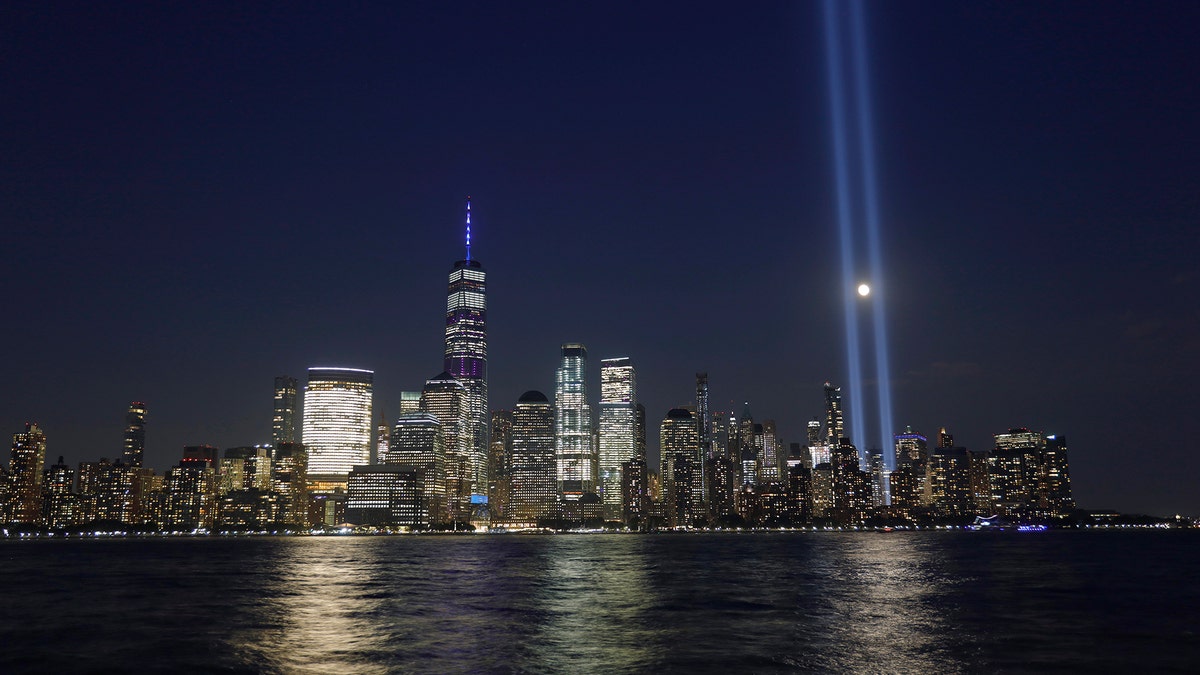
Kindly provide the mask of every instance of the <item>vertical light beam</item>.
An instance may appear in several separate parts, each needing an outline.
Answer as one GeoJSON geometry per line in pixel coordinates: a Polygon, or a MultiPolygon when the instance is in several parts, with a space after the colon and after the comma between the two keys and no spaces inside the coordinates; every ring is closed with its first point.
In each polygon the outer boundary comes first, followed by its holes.
{"type": "Polygon", "coordinates": [[[885,304],[888,287],[884,282],[874,151],[873,125],[867,57],[865,19],[862,0],[854,0],[852,4],[853,38],[853,51],[858,109],[859,144],[868,250],[873,288],[877,291],[872,300],[876,375],[878,393],[880,446],[887,471],[894,470],[895,464],[890,387],[890,375],[885,304]]]}
{"type": "Polygon", "coordinates": [[[826,0],[823,4],[827,59],[829,94],[840,245],[845,316],[845,325],[849,382],[847,388],[850,400],[850,422],[853,441],[862,445],[865,441],[863,419],[861,361],[859,342],[854,267],[853,237],[845,120],[845,93],[843,87],[842,50],[835,0],[826,0]]]}

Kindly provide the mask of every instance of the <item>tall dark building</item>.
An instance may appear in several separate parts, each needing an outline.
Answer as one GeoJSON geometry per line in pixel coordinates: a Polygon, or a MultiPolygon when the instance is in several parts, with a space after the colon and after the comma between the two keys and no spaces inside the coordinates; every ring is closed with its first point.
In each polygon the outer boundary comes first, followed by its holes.
{"type": "Polygon", "coordinates": [[[488,489],[488,496],[493,515],[503,518],[503,508],[508,502],[508,494],[510,483],[510,478],[512,443],[512,412],[507,410],[493,410],[491,414],[491,425],[489,446],[488,471],[489,484],[488,489]]]}
{"type": "Polygon", "coordinates": [[[554,513],[557,496],[557,481],[555,443],[555,413],[546,396],[541,391],[527,391],[519,399],[512,413],[512,442],[509,498],[504,510],[509,523],[533,524],[539,519],[551,517],[554,513]]]}
{"type": "Polygon", "coordinates": [[[466,423],[463,452],[467,462],[468,494],[486,495],[488,487],[487,467],[489,422],[487,382],[486,275],[481,262],[471,259],[471,214],[469,197],[466,206],[466,258],[454,264],[449,276],[446,317],[444,360],[444,371],[460,381],[464,389],[464,408],[466,423]]]}
{"type": "Polygon", "coordinates": [[[272,427],[272,443],[274,447],[278,447],[283,443],[295,443],[295,420],[298,386],[297,380],[289,376],[276,376],[274,380],[274,409],[272,427]]]}
{"type": "Polygon", "coordinates": [[[37,524],[41,522],[42,514],[42,486],[46,446],[46,436],[36,423],[25,423],[25,432],[13,434],[13,439],[9,469],[9,505],[8,514],[10,522],[29,524],[37,524]]]}
{"type": "Polygon", "coordinates": [[[826,414],[826,442],[831,449],[839,446],[841,439],[844,435],[844,415],[842,404],[840,387],[835,387],[827,381],[824,386],[826,414]]]}
{"type": "Polygon", "coordinates": [[[145,444],[145,431],[146,405],[141,402],[135,401],[130,403],[129,409],[126,416],[126,428],[124,438],[124,447],[123,456],[125,464],[136,469],[142,467],[145,444]]]}

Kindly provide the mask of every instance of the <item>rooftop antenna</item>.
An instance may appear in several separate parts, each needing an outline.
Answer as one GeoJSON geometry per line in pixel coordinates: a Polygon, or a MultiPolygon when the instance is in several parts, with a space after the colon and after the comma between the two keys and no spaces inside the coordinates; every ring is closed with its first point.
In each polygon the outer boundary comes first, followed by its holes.
{"type": "Polygon", "coordinates": [[[466,259],[469,263],[471,259],[470,249],[471,251],[471,207],[470,196],[468,196],[466,203],[466,259]]]}

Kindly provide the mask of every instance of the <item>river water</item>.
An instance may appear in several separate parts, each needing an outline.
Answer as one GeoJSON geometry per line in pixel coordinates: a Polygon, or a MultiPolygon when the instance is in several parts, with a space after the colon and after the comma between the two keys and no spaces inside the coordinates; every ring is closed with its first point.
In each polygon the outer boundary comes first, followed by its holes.
{"type": "Polygon", "coordinates": [[[953,673],[1050,671],[1103,672],[1195,672],[1200,666],[1200,531],[1053,531],[1040,533],[903,532],[765,534],[160,538],[0,542],[0,586],[6,610],[0,613],[0,672],[537,673],[707,673],[834,672],[953,673]]]}

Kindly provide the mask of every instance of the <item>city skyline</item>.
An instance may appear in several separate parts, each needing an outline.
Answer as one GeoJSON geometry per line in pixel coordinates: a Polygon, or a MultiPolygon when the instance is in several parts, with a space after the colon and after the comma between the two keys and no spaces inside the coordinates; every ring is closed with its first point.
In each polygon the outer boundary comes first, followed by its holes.
{"type": "MultiPolygon", "coordinates": [[[[46,456],[76,462],[123,456],[123,417],[132,400],[146,404],[145,465],[165,470],[186,446],[238,447],[271,440],[268,379],[330,364],[376,371],[375,408],[396,418],[402,391],[418,390],[438,367],[446,267],[461,251],[461,199],[474,195],[474,255],[488,263],[488,408],[512,408],[525,390],[552,393],[556,348],[570,341],[587,345],[593,361],[627,355],[635,364],[653,440],[667,410],[694,402],[694,373],[709,373],[712,410],[740,411],[745,401],[788,442],[802,441],[826,380],[872,399],[871,383],[849,383],[845,372],[819,6],[779,4],[733,13],[711,4],[605,11],[598,8],[348,9],[276,17],[265,8],[126,6],[110,8],[4,8],[13,57],[4,68],[20,106],[2,112],[7,138],[4,228],[18,253],[4,273],[7,318],[33,317],[3,338],[15,368],[0,400],[5,434],[36,421],[47,436],[46,456]],[[337,28],[359,37],[347,48],[337,28]]],[[[1200,466],[1186,444],[1197,435],[1197,352],[1195,202],[1185,179],[1196,160],[1197,98],[1177,85],[1196,79],[1188,5],[960,7],[948,2],[906,7],[870,3],[868,9],[888,283],[895,425],[932,437],[944,426],[968,449],[987,449],[993,435],[1020,426],[1070,437],[1072,480],[1080,506],[1157,513],[1200,511],[1186,477],[1200,466]],[[1140,448],[1163,448],[1171,476],[1136,458],[1140,448]]],[[[597,403],[599,371],[592,363],[588,402],[597,403]]]]}

